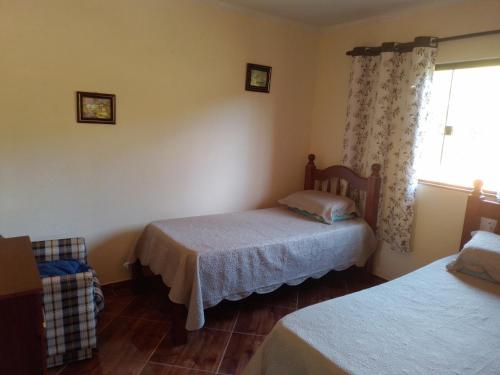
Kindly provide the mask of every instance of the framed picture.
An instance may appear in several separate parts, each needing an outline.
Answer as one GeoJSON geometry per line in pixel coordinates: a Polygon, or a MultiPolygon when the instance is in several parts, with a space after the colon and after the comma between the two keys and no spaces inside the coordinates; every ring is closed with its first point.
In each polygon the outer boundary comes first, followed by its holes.
{"type": "Polygon", "coordinates": [[[82,123],[114,124],[116,123],[116,115],[115,95],[111,94],[94,93],[86,92],[77,92],[77,122],[82,123]]]}
{"type": "Polygon", "coordinates": [[[259,65],[255,64],[247,63],[246,82],[246,91],[254,91],[268,93],[270,92],[271,72],[272,68],[268,66],[259,65]]]}

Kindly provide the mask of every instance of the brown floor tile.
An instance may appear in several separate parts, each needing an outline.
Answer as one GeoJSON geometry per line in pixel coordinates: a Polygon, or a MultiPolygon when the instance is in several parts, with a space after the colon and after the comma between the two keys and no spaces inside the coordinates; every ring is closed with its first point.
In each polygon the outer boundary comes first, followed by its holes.
{"type": "Polygon", "coordinates": [[[61,373],[65,366],[63,365],[61,366],[53,367],[49,369],[47,369],[47,375],[57,375],[61,373]]]}
{"type": "Polygon", "coordinates": [[[294,311],[294,309],[250,303],[243,306],[242,307],[239,313],[237,323],[234,331],[240,333],[264,335],[269,333],[277,321],[286,315],[294,311]]]}
{"type": "Polygon", "coordinates": [[[132,281],[128,281],[130,282],[125,282],[118,285],[115,285],[113,289],[113,294],[116,296],[133,296],[138,294],[135,283],[132,281]]]}
{"type": "Polygon", "coordinates": [[[48,375],[80,375],[84,374],[99,375],[115,374],[170,375],[200,375],[214,372],[219,368],[221,374],[237,374],[243,369],[254,352],[279,319],[294,310],[297,303],[302,307],[380,284],[386,281],[367,273],[363,268],[352,267],[347,270],[339,272],[331,272],[319,280],[310,279],[296,287],[285,286],[272,293],[265,295],[254,295],[242,301],[234,302],[224,301],[217,306],[206,311],[206,329],[189,333],[187,345],[174,347],[170,342],[171,303],[168,299],[168,290],[158,278],[152,278],[148,285],[148,293],[137,294],[127,283],[105,288],[106,309],[101,313],[98,325],[98,349],[92,359],[73,363],[49,370],[48,375]],[[231,333],[233,326],[236,333],[231,333]],[[151,356],[151,362],[146,363],[151,356]]]}
{"type": "Polygon", "coordinates": [[[334,298],[342,296],[348,293],[348,289],[344,280],[340,279],[325,278],[325,279],[314,280],[309,280],[301,286],[300,290],[298,292],[298,307],[301,308],[334,298]]]}
{"type": "Polygon", "coordinates": [[[135,296],[131,295],[127,295],[117,296],[114,295],[108,296],[105,295],[105,307],[103,312],[110,314],[115,314],[115,315],[120,313],[134,300],[135,296]]]}
{"type": "Polygon", "coordinates": [[[223,360],[219,370],[220,373],[229,374],[238,374],[243,370],[254,353],[263,341],[265,336],[248,335],[244,334],[233,333],[228,346],[223,360]]]}
{"type": "Polygon", "coordinates": [[[117,315],[104,312],[100,312],[102,313],[99,313],[96,330],[97,334],[100,335],[103,330],[108,326],[117,315]]]}
{"type": "Polygon", "coordinates": [[[213,374],[210,372],[204,371],[184,368],[167,365],[156,364],[148,363],[144,368],[140,375],[200,375],[213,374]]]}
{"type": "Polygon", "coordinates": [[[114,295],[113,288],[114,290],[114,285],[112,284],[108,284],[106,285],[102,285],[100,286],[103,293],[106,299],[109,296],[114,295]]]}
{"type": "Polygon", "coordinates": [[[126,357],[116,356],[105,356],[103,357],[98,354],[93,357],[94,358],[68,364],[60,374],[61,375],[130,375],[138,375],[141,370],[145,366],[145,361],[137,361],[126,357]]]}
{"type": "Polygon", "coordinates": [[[108,357],[119,357],[125,359],[137,361],[147,361],[150,356],[165,335],[168,334],[169,323],[117,317],[104,329],[98,340],[98,353],[101,360],[107,360],[108,357]]]}
{"type": "Polygon", "coordinates": [[[120,314],[120,316],[145,319],[150,320],[166,321],[171,319],[172,308],[173,304],[169,299],[167,294],[164,294],[151,292],[146,294],[136,296],[120,314]]]}
{"type": "Polygon", "coordinates": [[[237,317],[238,308],[239,304],[237,302],[223,301],[215,306],[206,310],[205,311],[205,323],[204,327],[207,328],[217,329],[227,331],[232,331],[237,317]]]}
{"type": "Polygon", "coordinates": [[[262,294],[255,293],[243,301],[251,302],[255,302],[259,304],[264,304],[274,306],[290,308],[295,309],[297,306],[297,298],[298,288],[286,285],[284,285],[275,291],[270,293],[262,294]]]}
{"type": "Polygon", "coordinates": [[[386,281],[382,279],[369,273],[365,269],[359,268],[352,268],[350,274],[346,279],[348,291],[351,293],[359,291],[378,285],[380,285],[386,281]]]}
{"type": "Polygon", "coordinates": [[[193,369],[210,371],[215,372],[222,359],[223,352],[227,344],[230,337],[230,333],[216,330],[204,329],[197,331],[189,332],[187,344],[183,345],[174,346],[170,337],[166,337],[157,348],[150,361],[193,369]]]}

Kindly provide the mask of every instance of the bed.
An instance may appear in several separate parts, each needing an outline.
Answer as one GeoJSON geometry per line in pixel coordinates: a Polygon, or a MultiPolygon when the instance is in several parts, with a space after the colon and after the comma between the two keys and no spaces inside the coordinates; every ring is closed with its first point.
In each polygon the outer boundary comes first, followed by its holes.
{"type": "MultiPolygon", "coordinates": [[[[244,371],[243,375],[273,374],[500,374],[500,284],[457,272],[448,272],[445,266],[457,256],[452,255],[390,282],[363,291],[311,306],[288,315],[279,321],[252,358],[244,371]]],[[[479,228],[481,216],[500,220],[500,204],[482,199],[479,183],[473,193],[469,196],[463,228],[462,245],[470,239],[471,231],[479,228]]],[[[496,232],[500,231],[497,223],[496,232]]]]}
{"type": "Polygon", "coordinates": [[[185,341],[185,330],[198,330],[204,325],[204,309],[215,305],[224,299],[239,300],[255,292],[260,293],[271,292],[283,284],[296,285],[310,277],[318,278],[332,270],[343,270],[353,265],[363,266],[376,247],[375,234],[380,184],[379,165],[373,165],[371,177],[363,178],[344,166],[334,166],[324,169],[317,169],[314,162],[316,156],[310,155],[306,166],[304,188],[308,190],[317,189],[332,193],[349,195],[353,192],[363,192],[362,217],[328,225],[301,216],[283,207],[277,207],[233,213],[157,221],[149,224],[143,232],[137,244],[133,258],[127,263],[134,264],[134,271],[137,281],[142,279],[142,267],[147,266],[155,275],[160,275],[164,283],[170,288],[169,297],[172,302],[187,307],[187,314],[182,312],[183,307],[177,308],[174,336],[174,342],[181,343],[185,341]]]}

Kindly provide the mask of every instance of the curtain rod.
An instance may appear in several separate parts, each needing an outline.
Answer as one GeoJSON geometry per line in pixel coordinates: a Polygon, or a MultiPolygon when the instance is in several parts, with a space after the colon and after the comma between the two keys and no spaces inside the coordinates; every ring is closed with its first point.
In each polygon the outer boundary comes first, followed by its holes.
{"type": "Polygon", "coordinates": [[[421,46],[436,46],[436,44],[445,42],[491,35],[500,34],[500,29],[486,31],[473,33],[458,35],[439,38],[435,37],[417,37],[414,42],[404,43],[384,43],[379,47],[356,47],[346,53],[346,55],[354,56],[365,55],[377,55],[384,51],[401,51],[399,52],[411,51],[414,47],[421,46]]]}
{"type": "Polygon", "coordinates": [[[484,36],[498,34],[500,34],[500,29],[495,29],[497,30],[492,30],[480,32],[465,34],[446,37],[441,38],[437,38],[438,43],[439,42],[444,42],[457,40],[466,39],[484,36]]]}

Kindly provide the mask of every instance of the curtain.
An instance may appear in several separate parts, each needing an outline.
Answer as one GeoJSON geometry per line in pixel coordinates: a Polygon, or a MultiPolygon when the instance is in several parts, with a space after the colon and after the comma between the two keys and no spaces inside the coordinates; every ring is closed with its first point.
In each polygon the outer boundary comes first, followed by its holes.
{"type": "Polygon", "coordinates": [[[387,243],[392,250],[400,252],[411,252],[410,242],[411,232],[414,215],[414,204],[417,181],[416,172],[425,126],[430,88],[435,63],[436,47],[417,46],[406,52],[395,51],[381,52],[377,55],[362,55],[353,57],[350,79],[347,116],[343,146],[343,164],[364,176],[369,175],[371,164],[376,163],[381,164],[382,185],[379,209],[378,230],[379,238],[387,243]]]}

